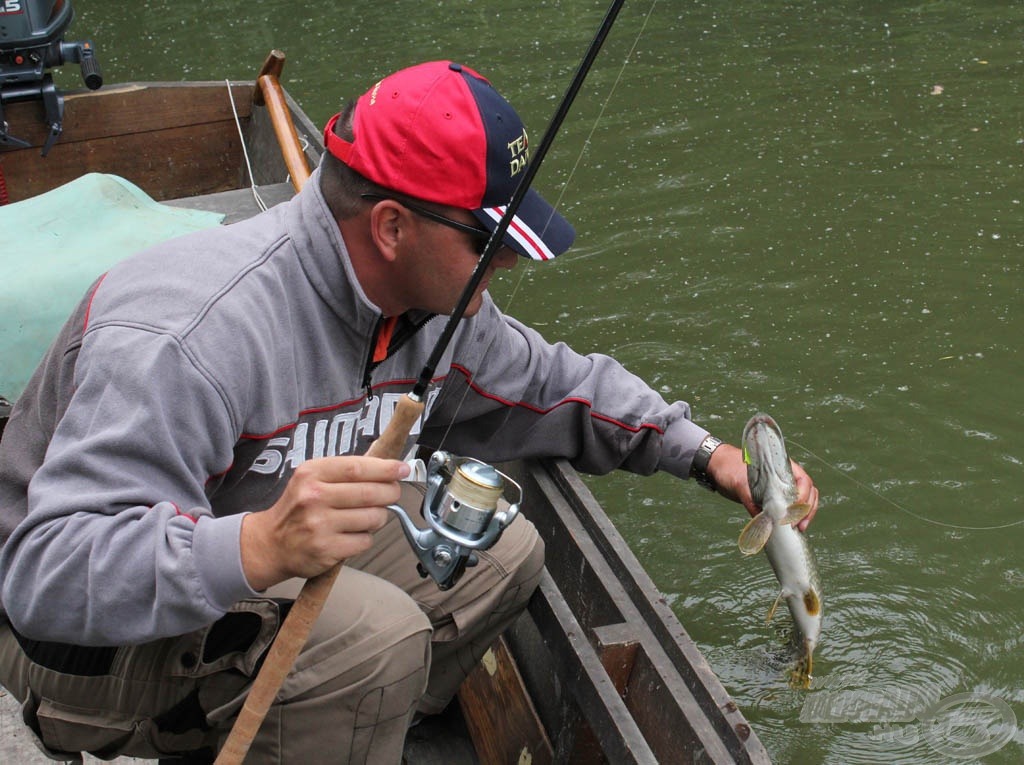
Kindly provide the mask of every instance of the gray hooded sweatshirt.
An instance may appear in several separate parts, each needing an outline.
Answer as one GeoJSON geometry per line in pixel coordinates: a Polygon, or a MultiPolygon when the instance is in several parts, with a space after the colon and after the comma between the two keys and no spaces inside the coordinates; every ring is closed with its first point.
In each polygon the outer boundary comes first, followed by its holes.
{"type": "MultiPolygon", "coordinates": [[[[0,607],[18,631],[29,638],[83,645],[122,645],[182,634],[219,619],[237,600],[255,596],[240,565],[240,526],[244,513],[266,509],[280,496],[293,470],[307,459],[364,452],[386,424],[400,395],[411,389],[444,324],[445,316],[427,322],[374,369],[368,388],[368,364],[382,315],[359,288],[345,246],[314,177],[294,199],[248,221],[168,241],[116,265],[90,289],[53,344],[16,405],[0,445],[0,607]]],[[[580,355],[502,314],[486,295],[481,312],[463,321],[437,370],[426,413],[409,440],[490,462],[539,455],[565,457],[579,470],[600,474],[619,468],[647,475],[661,469],[683,478],[706,431],[692,423],[687,403],[670,404],[609,357],[580,355]]],[[[422,319],[404,316],[396,337],[422,319]]]]}

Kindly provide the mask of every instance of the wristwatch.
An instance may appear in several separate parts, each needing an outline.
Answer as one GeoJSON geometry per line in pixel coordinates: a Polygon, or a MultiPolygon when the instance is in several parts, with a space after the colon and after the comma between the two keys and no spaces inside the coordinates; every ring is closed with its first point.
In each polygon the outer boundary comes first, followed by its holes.
{"type": "Polygon", "coordinates": [[[697,483],[711,491],[717,491],[717,485],[707,470],[712,454],[722,444],[721,440],[708,434],[703,440],[696,451],[692,461],[690,475],[697,483]]]}

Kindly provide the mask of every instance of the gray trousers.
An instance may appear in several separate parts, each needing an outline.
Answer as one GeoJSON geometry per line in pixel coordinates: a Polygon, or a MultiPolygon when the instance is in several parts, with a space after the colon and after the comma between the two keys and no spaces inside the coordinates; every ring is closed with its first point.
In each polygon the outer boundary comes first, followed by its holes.
{"type": "MultiPolygon", "coordinates": [[[[520,516],[451,590],[443,591],[417,574],[414,557],[395,519],[376,534],[373,549],[346,562],[311,636],[271,708],[246,761],[256,763],[399,763],[407,730],[413,715],[441,712],[491,643],[522,611],[539,580],[543,566],[544,546],[531,523],[520,516]]],[[[8,625],[0,626],[0,682],[22,705],[24,716],[43,750],[56,759],[75,760],[83,750],[104,758],[122,755],[151,758],[207,749],[216,751],[223,742],[289,602],[301,589],[301,580],[288,581],[266,592],[268,597],[240,602],[225,618],[202,630],[137,646],[80,650],[71,666],[61,651],[17,637],[8,625]]]]}

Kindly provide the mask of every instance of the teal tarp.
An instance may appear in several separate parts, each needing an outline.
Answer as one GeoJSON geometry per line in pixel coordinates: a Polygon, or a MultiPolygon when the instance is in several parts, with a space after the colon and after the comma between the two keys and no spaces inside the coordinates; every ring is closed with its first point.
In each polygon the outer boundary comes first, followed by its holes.
{"type": "Polygon", "coordinates": [[[115,263],[151,245],[182,234],[217,225],[224,218],[220,214],[172,207],[157,203],[136,186],[119,176],[91,173],[44,194],[0,208],[0,394],[13,401],[20,394],[42,356],[89,285],[115,263]]]}

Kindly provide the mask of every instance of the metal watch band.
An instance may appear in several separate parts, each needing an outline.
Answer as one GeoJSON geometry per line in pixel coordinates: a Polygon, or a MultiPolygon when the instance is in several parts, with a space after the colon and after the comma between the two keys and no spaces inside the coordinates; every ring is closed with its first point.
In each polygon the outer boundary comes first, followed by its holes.
{"type": "Polygon", "coordinates": [[[694,455],[691,467],[690,475],[697,483],[711,491],[717,491],[717,486],[707,470],[712,454],[722,444],[721,440],[708,434],[703,440],[694,455]]]}

